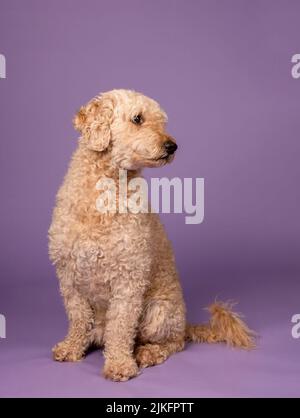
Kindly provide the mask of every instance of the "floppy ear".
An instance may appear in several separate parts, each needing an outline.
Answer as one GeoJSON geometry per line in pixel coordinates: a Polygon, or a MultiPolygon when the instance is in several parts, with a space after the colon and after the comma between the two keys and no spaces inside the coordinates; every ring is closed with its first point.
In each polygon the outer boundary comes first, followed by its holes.
{"type": "Polygon", "coordinates": [[[111,137],[111,132],[110,125],[112,121],[113,111],[113,105],[111,100],[101,97],[103,98],[95,98],[85,106],[81,107],[77,114],[75,116],[73,121],[75,129],[79,131],[88,148],[95,151],[104,151],[109,145],[111,137]]]}

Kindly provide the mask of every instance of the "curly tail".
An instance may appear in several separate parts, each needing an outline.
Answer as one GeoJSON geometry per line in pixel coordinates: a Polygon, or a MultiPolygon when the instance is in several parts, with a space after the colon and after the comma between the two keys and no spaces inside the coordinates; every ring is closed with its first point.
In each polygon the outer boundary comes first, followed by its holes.
{"type": "Polygon", "coordinates": [[[210,343],[224,342],[229,346],[241,348],[248,350],[255,348],[255,339],[256,333],[249,329],[245,322],[242,319],[241,315],[232,311],[233,304],[231,303],[216,302],[207,308],[211,314],[211,317],[209,323],[202,325],[187,325],[185,339],[189,341],[201,343],[203,342],[210,343]]]}

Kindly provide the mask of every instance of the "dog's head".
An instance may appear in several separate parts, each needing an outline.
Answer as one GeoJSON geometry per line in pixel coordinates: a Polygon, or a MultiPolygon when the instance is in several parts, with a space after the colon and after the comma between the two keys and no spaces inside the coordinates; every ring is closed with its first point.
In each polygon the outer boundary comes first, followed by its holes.
{"type": "Polygon", "coordinates": [[[74,119],[74,126],[81,134],[83,144],[90,149],[100,153],[110,153],[110,160],[114,166],[129,170],[145,167],[158,167],[172,161],[177,147],[175,140],[166,133],[165,128],[167,117],[157,102],[139,93],[128,90],[114,90],[96,97],[85,106],[80,109],[74,119]]]}

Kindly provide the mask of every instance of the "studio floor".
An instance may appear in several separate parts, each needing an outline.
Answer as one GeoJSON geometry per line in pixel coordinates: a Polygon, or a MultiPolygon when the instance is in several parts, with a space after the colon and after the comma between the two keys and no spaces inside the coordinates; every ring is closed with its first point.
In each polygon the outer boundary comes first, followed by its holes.
{"type": "MultiPolygon", "coordinates": [[[[235,281],[222,293],[222,297],[233,297],[240,300],[238,310],[244,313],[250,326],[257,331],[260,336],[256,350],[248,352],[231,349],[222,345],[188,344],[184,352],[175,355],[162,365],[144,370],[138,378],[124,383],[115,383],[105,380],[101,375],[103,360],[101,352],[97,351],[90,354],[80,363],[55,363],[51,358],[51,346],[63,337],[66,329],[66,321],[55,281],[41,283],[28,283],[22,287],[3,286],[1,294],[1,309],[6,316],[7,326],[7,338],[0,340],[0,397],[199,397],[266,397],[287,396],[296,397],[300,395],[300,339],[293,339],[291,317],[300,310],[299,302],[300,284],[296,277],[291,276],[283,281],[280,277],[252,277],[241,289],[235,281]]],[[[190,320],[206,321],[207,315],[203,308],[216,294],[213,282],[203,285],[203,291],[198,283],[193,292],[199,292],[199,301],[187,299],[190,320]]]]}

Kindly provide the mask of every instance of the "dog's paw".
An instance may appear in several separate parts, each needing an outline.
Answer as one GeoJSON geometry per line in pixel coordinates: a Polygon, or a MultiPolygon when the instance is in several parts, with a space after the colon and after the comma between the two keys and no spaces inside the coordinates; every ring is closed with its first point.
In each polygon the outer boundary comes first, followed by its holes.
{"type": "Polygon", "coordinates": [[[130,358],[122,361],[110,360],[106,360],[104,367],[103,372],[104,377],[113,381],[126,381],[138,375],[139,371],[138,365],[134,359],[130,358]]]}
{"type": "Polygon", "coordinates": [[[73,346],[67,342],[63,341],[54,346],[52,350],[53,358],[55,361],[64,362],[76,362],[81,360],[84,356],[84,355],[83,351],[73,346]]]}
{"type": "Polygon", "coordinates": [[[142,368],[144,368],[160,364],[164,362],[167,358],[167,353],[157,344],[147,344],[139,346],[138,346],[136,350],[136,360],[138,365],[142,368]]]}

